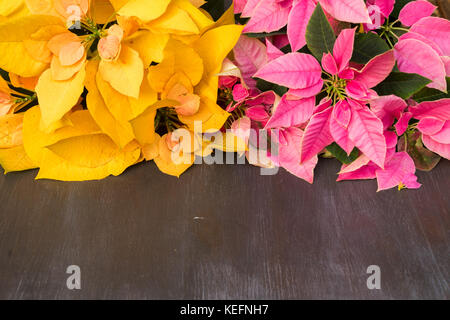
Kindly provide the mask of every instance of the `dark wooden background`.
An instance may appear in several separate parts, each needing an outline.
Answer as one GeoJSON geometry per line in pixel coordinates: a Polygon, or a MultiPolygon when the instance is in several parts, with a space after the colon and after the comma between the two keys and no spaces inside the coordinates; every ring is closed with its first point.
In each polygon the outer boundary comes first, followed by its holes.
{"type": "Polygon", "coordinates": [[[261,176],[258,168],[245,165],[205,165],[193,167],[179,179],[160,174],[153,163],[142,164],[128,170],[124,175],[97,182],[69,183],[32,180],[37,171],[9,174],[0,178],[0,298],[13,299],[47,298],[52,299],[136,298],[165,299],[245,299],[358,298],[381,299],[406,298],[449,299],[450,162],[443,160],[432,173],[419,173],[419,179],[424,185],[420,190],[399,192],[395,190],[376,193],[376,181],[335,182],[338,163],[332,160],[322,160],[316,171],[316,183],[312,186],[282,170],[276,176],[261,176]],[[82,290],[69,291],[66,287],[66,268],[70,265],[80,265],[82,290]],[[368,265],[380,265],[382,290],[368,290],[366,286],[368,265]]]}
{"type": "MultiPolygon", "coordinates": [[[[419,190],[398,192],[394,190],[377,193],[375,181],[335,182],[338,163],[323,159],[316,171],[316,183],[312,186],[282,171],[276,176],[260,176],[258,168],[247,166],[195,166],[179,179],[160,174],[154,164],[142,164],[128,170],[124,175],[97,182],[69,183],[32,180],[37,172],[15,173],[0,177],[0,299],[11,299],[280,299],[324,298],[341,299],[449,299],[450,241],[450,162],[443,160],[432,173],[419,173],[419,180],[424,186],[419,190]],[[82,290],[67,290],[65,269],[70,265],[80,265],[82,290]],[[368,265],[380,265],[382,290],[369,290],[366,286],[368,265]]],[[[449,0],[440,0],[442,7],[448,12],[449,0]]]]}

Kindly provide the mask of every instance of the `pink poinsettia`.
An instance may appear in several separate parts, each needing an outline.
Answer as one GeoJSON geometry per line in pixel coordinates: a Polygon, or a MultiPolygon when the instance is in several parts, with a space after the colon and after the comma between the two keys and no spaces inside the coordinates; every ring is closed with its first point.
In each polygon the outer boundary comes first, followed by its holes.
{"type": "Polygon", "coordinates": [[[320,4],[331,20],[335,19],[341,21],[356,23],[370,23],[370,20],[366,5],[363,0],[341,0],[337,1],[331,0],[239,0],[235,2],[235,13],[241,13],[242,17],[248,17],[250,18],[243,32],[251,33],[270,32],[276,31],[287,25],[287,34],[293,51],[297,51],[303,47],[306,43],[305,37],[307,25],[318,3],[320,4]]]}
{"type": "Polygon", "coordinates": [[[411,119],[420,121],[414,126],[422,135],[422,142],[428,149],[447,159],[450,159],[450,99],[443,99],[435,101],[431,101],[423,102],[418,104],[413,101],[405,102],[401,98],[394,96],[385,96],[373,101],[371,105],[374,112],[382,121],[386,130],[393,125],[395,120],[398,119],[394,126],[398,136],[403,135],[408,127],[411,119]]]}
{"type": "Polygon", "coordinates": [[[447,91],[446,76],[450,76],[450,21],[442,18],[434,17],[430,17],[436,7],[426,1],[414,1],[407,4],[400,12],[399,19],[403,25],[410,27],[409,31],[401,36],[394,48],[395,55],[399,70],[408,73],[416,73],[425,77],[433,81],[427,86],[445,92],[447,91]]]}
{"type": "Polygon", "coordinates": [[[389,51],[373,58],[361,69],[350,68],[350,60],[352,56],[355,29],[347,29],[342,31],[335,43],[332,53],[324,54],[321,66],[313,56],[300,53],[289,53],[268,63],[256,73],[255,77],[290,88],[289,92],[283,97],[279,105],[275,108],[266,128],[287,128],[298,125],[305,121],[309,120],[302,138],[300,162],[302,163],[314,157],[332,142],[336,142],[340,146],[349,154],[356,147],[360,150],[371,160],[383,169],[386,158],[386,142],[383,133],[383,125],[380,119],[365,105],[368,100],[375,98],[377,94],[371,89],[386,78],[392,70],[395,63],[393,52],[389,51]],[[321,91],[325,83],[329,98],[315,109],[313,97],[321,91]],[[329,78],[322,80],[322,66],[329,78]]]}
{"type": "Polygon", "coordinates": [[[440,99],[442,100],[435,101],[423,102],[415,106],[410,106],[409,111],[415,119],[419,120],[417,128],[422,134],[422,140],[424,145],[430,150],[445,158],[450,160],[450,99],[440,99]]]}

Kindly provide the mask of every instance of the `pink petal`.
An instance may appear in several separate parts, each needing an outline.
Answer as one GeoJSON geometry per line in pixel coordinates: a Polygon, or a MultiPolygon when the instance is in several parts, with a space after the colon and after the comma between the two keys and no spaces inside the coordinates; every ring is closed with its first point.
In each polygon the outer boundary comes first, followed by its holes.
{"type": "Polygon", "coordinates": [[[370,105],[372,110],[378,118],[382,120],[385,130],[393,124],[395,119],[399,119],[407,106],[406,102],[402,99],[394,95],[387,96],[382,96],[376,99],[371,101],[370,105]]]}
{"type": "Polygon", "coordinates": [[[398,137],[395,132],[391,131],[384,131],[384,135],[386,142],[387,149],[391,149],[396,148],[398,140],[398,137]]]}
{"type": "Polygon", "coordinates": [[[401,184],[405,184],[408,188],[419,188],[421,185],[416,182],[417,178],[416,179],[412,178],[416,170],[413,159],[405,152],[398,152],[387,162],[385,168],[377,170],[376,173],[378,185],[378,191],[389,189],[397,186],[401,184]]]}
{"type": "Polygon", "coordinates": [[[429,16],[434,12],[437,7],[427,1],[421,0],[417,1],[413,1],[406,4],[401,10],[399,15],[399,19],[403,25],[407,26],[411,26],[421,19],[429,16]]]}
{"type": "Polygon", "coordinates": [[[363,166],[360,168],[354,171],[346,173],[340,174],[337,180],[337,181],[352,180],[362,180],[373,179],[377,178],[375,173],[378,168],[375,164],[371,163],[367,165],[363,166]]]}
{"type": "Polygon", "coordinates": [[[332,54],[330,53],[326,53],[325,55],[324,53],[321,61],[323,69],[327,72],[332,75],[336,75],[339,72],[337,64],[332,54]]]}
{"type": "Polygon", "coordinates": [[[255,77],[293,89],[301,89],[309,87],[318,83],[321,78],[322,69],[318,62],[312,55],[300,53],[289,53],[270,62],[259,70],[254,76],[255,77]]]}
{"type": "Polygon", "coordinates": [[[400,36],[399,41],[400,41],[408,39],[414,39],[423,42],[431,47],[437,52],[440,57],[441,55],[442,57],[443,53],[439,46],[431,40],[427,38],[420,34],[413,32],[410,31],[400,36]]]}
{"type": "Polygon", "coordinates": [[[348,96],[354,99],[362,101],[363,100],[367,100],[368,98],[368,91],[369,91],[365,84],[361,82],[352,80],[352,81],[347,82],[346,88],[346,92],[348,96]]]}
{"type": "Polygon", "coordinates": [[[354,143],[356,147],[373,161],[374,163],[383,168],[385,163],[387,146],[385,138],[383,134],[383,125],[380,119],[371,111],[367,108],[363,106],[359,108],[352,107],[352,117],[348,129],[349,137],[354,143]]]}
{"type": "Polygon", "coordinates": [[[312,116],[315,105],[315,97],[308,98],[304,99],[299,98],[285,94],[275,109],[272,116],[264,128],[268,129],[273,128],[278,128],[282,127],[287,128],[300,125],[308,121],[311,116],[312,116]]]}
{"type": "Polygon", "coordinates": [[[339,78],[349,80],[354,79],[355,72],[351,68],[347,68],[340,72],[339,72],[338,76],[339,78]]]}
{"type": "Polygon", "coordinates": [[[441,48],[443,55],[448,56],[450,55],[450,21],[442,18],[434,17],[427,17],[423,18],[413,25],[410,30],[412,32],[418,33],[437,44],[441,48]]]}
{"type": "Polygon", "coordinates": [[[347,22],[356,23],[371,23],[367,8],[363,0],[338,0],[340,1],[332,0],[319,0],[320,3],[324,10],[338,20],[347,22]]]}
{"type": "Polygon", "coordinates": [[[242,10],[242,17],[250,17],[254,14],[253,13],[260,3],[261,3],[265,0],[246,0],[246,3],[242,10]]]}
{"type": "Polygon", "coordinates": [[[450,121],[446,121],[442,129],[438,132],[432,135],[431,138],[437,142],[443,144],[450,144],[450,121]]]}
{"type": "Polygon", "coordinates": [[[431,137],[427,135],[422,135],[422,140],[425,146],[430,150],[449,160],[450,160],[450,144],[443,144],[436,141],[431,137]]]}
{"type": "Polygon", "coordinates": [[[323,83],[324,83],[322,79],[320,79],[318,83],[314,85],[307,88],[301,89],[291,89],[289,90],[289,94],[296,96],[300,98],[307,98],[315,96],[321,91],[323,87],[323,83]]]}
{"type": "Polygon", "coordinates": [[[291,47],[293,52],[297,51],[306,45],[306,41],[305,36],[308,23],[316,6],[312,0],[299,0],[293,7],[289,15],[288,22],[287,33],[291,47]]]}
{"type": "Polygon", "coordinates": [[[287,145],[285,146],[281,145],[279,149],[279,162],[281,166],[291,173],[300,178],[310,183],[313,183],[314,175],[314,170],[317,164],[318,160],[317,156],[313,157],[307,161],[300,164],[300,145],[303,137],[303,133],[300,129],[294,128],[290,128],[283,131],[287,140],[287,145]]]}
{"type": "Polygon", "coordinates": [[[431,135],[431,136],[436,134],[442,130],[446,122],[446,121],[442,120],[432,117],[425,117],[427,118],[422,118],[417,125],[417,129],[421,131],[422,133],[427,135],[431,135]]]}
{"type": "Polygon", "coordinates": [[[252,89],[256,88],[256,81],[252,78],[255,73],[262,67],[267,63],[267,59],[266,48],[263,43],[256,39],[245,36],[241,36],[241,37],[235,47],[234,50],[235,61],[240,70],[245,83],[248,87],[252,89]]]}
{"type": "Polygon", "coordinates": [[[408,112],[404,112],[406,113],[403,113],[398,121],[395,125],[395,128],[398,136],[400,136],[404,134],[407,129],[410,121],[412,117],[412,113],[408,112]]]}
{"type": "Polygon", "coordinates": [[[392,12],[394,8],[395,0],[374,0],[376,1],[372,1],[374,5],[378,6],[380,8],[381,14],[382,12],[385,18],[389,17],[392,12]]]}
{"type": "Polygon", "coordinates": [[[266,50],[268,61],[271,61],[276,59],[284,55],[284,53],[279,49],[275,46],[266,38],[266,50]]]}
{"type": "Polygon", "coordinates": [[[447,86],[445,76],[446,76],[445,67],[441,59],[435,51],[428,45],[420,41],[413,39],[401,40],[395,45],[394,50],[399,70],[403,72],[412,73],[416,73],[425,77],[433,81],[428,87],[437,89],[446,92],[447,86]]]}
{"type": "Polygon", "coordinates": [[[237,102],[239,102],[243,100],[249,96],[249,92],[247,88],[246,88],[241,84],[236,84],[233,88],[232,95],[233,93],[233,100],[237,102]]]}
{"type": "Polygon", "coordinates": [[[341,124],[340,125],[332,115],[330,118],[330,131],[332,136],[334,140],[349,156],[351,152],[352,152],[355,146],[353,142],[349,137],[348,133],[348,129],[343,127],[341,124]]]}
{"type": "Polygon", "coordinates": [[[333,55],[337,65],[340,72],[348,68],[349,63],[353,53],[355,33],[356,29],[355,28],[349,29],[342,30],[337,39],[334,45],[333,51],[333,55]]]}
{"type": "Polygon", "coordinates": [[[281,49],[282,48],[288,45],[289,45],[289,40],[287,35],[286,34],[282,34],[280,35],[276,35],[272,37],[272,42],[276,47],[281,49]]]}
{"type": "Polygon", "coordinates": [[[243,10],[246,5],[248,0],[234,0],[234,13],[237,14],[242,13],[243,10]]]}
{"type": "Polygon", "coordinates": [[[343,100],[338,102],[333,109],[333,113],[332,114],[333,117],[342,127],[347,128],[351,119],[351,110],[349,105],[347,101],[343,100]]]}
{"type": "Polygon", "coordinates": [[[343,165],[339,174],[349,173],[357,170],[368,164],[369,164],[370,160],[368,157],[363,154],[361,154],[357,159],[350,164],[346,165],[346,164],[343,165]]]}
{"type": "Polygon", "coordinates": [[[334,141],[331,135],[329,125],[329,121],[331,116],[332,110],[331,106],[330,107],[318,113],[317,113],[312,116],[310,121],[305,129],[301,145],[301,153],[300,164],[312,158],[329,145],[334,141]]]}
{"type": "Polygon", "coordinates": [[[434,117],[445,121],[450,119],[450,98],[445,98],[447,99],[443,99],[435,101],[431,101],[423,102],[415,106],[410,106],[409,110],[413,115],[413,117],[420,120],[426,117],[434,117]]]}
{"type": "Polygon", "coordinates": [[[246,116],[252,120],[260,122],[269,120],[270,116],[267,112],[265,108],[262,106],[253,106],[255,107],[248,108],[246,111],[246,116]]]}
{"type": "Polygon", "coordinates": [[[250,132],[251,126],[251,119],[247,117],[243,117],[233,122],[231,126],[232,133],[237,136],[244,140],[247,144],[248,143],[250,136],[251,130],[250,132]]]}
{"type": "Polygon", "coordinates": [[[391,50],[372,58],[361,71],[355,73],[355,78],[353,79],[365,84],[369,89],[374,87],[384,80],[385,80],[392,70],[395,64],[394,52],[391,50]]]}
{"type": "Polygon", "coordinates": [[[287,24],[288,17],[291,9],[289,6],[285,7],[274,1],[269,1],[263,0],[259,4],[253,12],[250,19],[247,24],[243,31],[245,33],[257,33],[264,32],[268,33],[279,30],[287,24]]]}
{"type": "Polygon", "coordinates": [[[446,72],[446,76],[449,77],[450,77],[450,56],[441,56],[441,59],[444,64],[446,72]]]}

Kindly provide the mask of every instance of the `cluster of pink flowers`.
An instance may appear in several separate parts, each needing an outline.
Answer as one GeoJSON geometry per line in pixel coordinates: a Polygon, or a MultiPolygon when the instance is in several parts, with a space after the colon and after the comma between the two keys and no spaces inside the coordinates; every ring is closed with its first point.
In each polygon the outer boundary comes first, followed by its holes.
{"type": "MultiPolygon", "coordinates": [[[[228,66],[220,81],[221,95],[224,107],[235,116],[232,128],[263,128],[277,133],[270,136],[279,144],[277,153],[267,150],[268,155],[274,164],[311,183],[320,156],[338,158],[343,163],[337,181],[353,179],[377,179],[379,191],[395,187],[412,189],[421,187],[415,174],[416,169],[431,170],[441,158],[450,159],[450,101],[447,85],[450,74],[450,21],[432,15],[437,7],[426,1],[410,1],[403,7],[390,0],[235,0],[234,11],[246,25],[243,35],[234,49],[233,61],[227,61],[228,66]]],[[[246,137],[248,144],[252,143],[252,137],[246,137]]]]}

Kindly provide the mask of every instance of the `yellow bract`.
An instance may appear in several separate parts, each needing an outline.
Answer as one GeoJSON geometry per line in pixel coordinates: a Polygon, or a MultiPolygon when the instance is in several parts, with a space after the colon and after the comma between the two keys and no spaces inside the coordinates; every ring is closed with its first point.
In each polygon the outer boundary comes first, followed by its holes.
{"type": "Polygon", "coordinates": [[[150,1],[144,0],[130,0],[122,6],[119,11],[118,9],[118,14],[125,16],[135,16],[144,21],[150,21],[156,19],[162,15],[166,10],[171,0],[154,0],[150,1]]]}
{"type": "Polygon", "coordinates": [[[11,0],[0,2],[0,68],[9,73],[11,84],[0,79],[0,90],[9,99],[12,85],[29,90],[22,98],[7,103],[20,105],[29,103],[38,104],[25,112],[0,116],[0,163],[7,172],[39,168],[38,179],[42,178],[69,181],[95,180],[122,173],[125,169],[143,160],[153,160],[162,172],[178,177],[194,163],[195,155],[201,156],[211,152],[213,148],[229,150],[225,137],[213,143],[202,140],[202,132],[215,132],[221,128],[230,115],[217,104],[218,76],[223,62],[239,38],[243,26],[235,26],[231,8],[217,23],[200,8],[206,1],[200,0],[99,0],[84,2],[81,19],[82,32],[67,29],[67,17],[62,9],[73,2],[58,0],[11,0]],[[177,143],[167,140],[179,126],[188,129],[191,141],[195,147],[190,151],[177,151],[180,162],[174,161],[172,152],[177,143]],[[194,132],[198,123],[202,124],[201,132],[194,132]]]}
{"type": "Polygon", "coordinates": [[[55,122],[59,120],[76,105],[84,89],[84,82],[86,74],[85,69],[83,68],[71,79],[64,81],[53,80],[50,69],[46,70],[41,76],[36,87],[36,90],[41,107],[42,113],[42,125],[44,130],[49,127],[55,122]]]}
{"type": "Polygon", "coordinates": [[[144,75],[144,66],[142,61],[139,56],[138,52],[126,46],[123,46],[118,61],[101,61],[99,67],[99,71],[105,81],[109,82],[114,89],[127,96],[138,98],[139,96],[140,88],[144,75]]]}
{"type": "Polygon", "coordinates": [[[62,21],[56,17],[48,16],[31,15],[11,20],[7,22],[0,24],[0,68],[13,73],[26,77],[30,77],[39,75],[48,67],[47,63],[41,62],[36,60],[31,57],[25,45],[25,40],[30,40],[32,35],[42,27],[53,25],[62,25],[62,21]]]}

